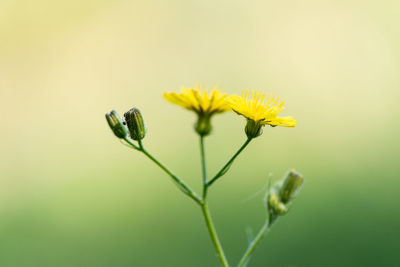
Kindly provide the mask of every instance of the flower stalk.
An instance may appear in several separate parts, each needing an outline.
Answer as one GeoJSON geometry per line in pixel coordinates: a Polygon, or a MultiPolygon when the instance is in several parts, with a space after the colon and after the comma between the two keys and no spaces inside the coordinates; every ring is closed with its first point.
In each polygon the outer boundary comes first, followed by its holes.
{"type": "Polygon", "coordinates": [[[265,222],[259,231],[254,239],[249,245],[247,249],[241,259],[238,265],[238,267],[245,267],[248,263],[250,259],[251,256],[261,241],[271,228],[271,227],[278,217],[275,215],[271,214],[267,220],[265,222]]]}
{"type": "Polygon", "coordinates": [[[200,145],[201,163],[202,169],[203,187],[203,200],[206,199],[207,195],[208,184],[207,171],[205,153],[204,136],[200,135],[200,145]]]}
{"type": "Polygon", "coordinates": [[[207,183],[207,187],[211,186],[215,181],[225,174],[229,169],[234,160],[238,157],[241,152],[245,149],[252,139],[253,138],[248,138],[245,142],[238,150],[227,162],[213,178],[207,183]]]}
{"type": "Polygon", "coordinates": [[[163,164],[159,161],[146,150],[143,146],[142,142],[140,140],[139,143],[139,147],[134,144],[128,139],[126,137],[125,141],[133,148],[140,151],[141,152],[145,155],[158,166],[171,177],[181,191],[194,200],[197,204],[201,204],[203,202],[202,201],[190,187],[181,179],[171,171],[163,164]]]}

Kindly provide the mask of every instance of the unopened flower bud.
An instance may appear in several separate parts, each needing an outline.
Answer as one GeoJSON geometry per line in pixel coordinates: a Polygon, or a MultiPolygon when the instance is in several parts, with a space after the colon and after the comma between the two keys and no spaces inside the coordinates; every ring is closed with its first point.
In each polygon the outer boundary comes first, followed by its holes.
{"type": "Polygon", "coordinates": [[[301,174],[300,174],[294,171],[296,170],[291,170],[284,181],[282,186],[280,190],[280,197],[282,202],[286,204],[287,203],[294,199],[297,195],[304,181],[304,179],[301,174]]]}
{"type": "Polygon", "coordinates": [[[119,138],[124,138],[126,137],[128,132],[121,118],[115,110],[110,111],[112,112],[106,114],[105,116],[109,126],[115,135],[116,136],[119,138]]]}
{"type": "Polygon", "coordinates": [[[276,214],[281,215],[285,214],[287,212],[287,208],[284,203],[281,202],[278,195],[275,193],[271,193],[269,196],[268,200],[268,204],[269,208],[273,210],[276,214]]]}
{"type": "Polygon", "coordinates": [[[250,119],[248,119],[245,128],[245,132],[248,138],[255,138],[259,136],[263,133],[262,125],[260,123],[250,119]]]}
{"type": "Polygon", "coordinates": [[[204,136],[208,135],[211,131],[212,127],[210,120],[210,116],[199,115],[198,120],[195,125],[195,130],[199,135],[204,136]]]}
{"type": "Polygon", "coordinates": [[[131,138],[134,140],[140,140],[144,138],[146,134],[146,130],[143,118],[138,108],[133,108],[124,114],[124,115],[126,123],[130,133],[131,138]]]}

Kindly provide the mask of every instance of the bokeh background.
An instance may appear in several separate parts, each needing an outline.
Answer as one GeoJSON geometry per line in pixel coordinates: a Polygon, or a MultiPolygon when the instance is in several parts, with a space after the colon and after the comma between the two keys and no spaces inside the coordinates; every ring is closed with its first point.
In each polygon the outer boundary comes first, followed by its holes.
{"type": "MultiPolygon", "coordinates": [[[[141,108],[149,131],[144,143],[148,149],[196,189],[200,190],[200,174],[198,140],[192,129],[195,118],[193,114],[163,100],[161,93],[200,83],[207,87],[218,85],[228,93],[239,93],[247,87],[277,94],[286,101],[285,115],[292,115],[299,121],[296,128],[266,128],[262,137],[256,139],[238,159],[228,174],[212,188],[209,194],[212,213],[227,255],[234,267],[247,246],[246,229],[258,230],[265,217],[262,192],[269,178],[280,179],[291,167],[299,170],[306,178],[305,186],[288,214],[279,221],[255,253],[249,266],[399,266],[398,243],[400,237],[399,190],[399,158],[400,34],[400,2],[395,0],[371,1],[352,0],[255,1],[234,0],[198,1],[154,1],[98,0],[94,1],[2,0],[0,6],[0,108],[1,115],[0,151],[0,266],[9,267],[39,266],[188,266],[192,267],[219,266],[199,210],[193,202],[181,194],[165,174],[140,154],[121,145],[105,124],[104,114],[112,109],[123,112],[134,106],[141,108]]],[[[244,119],[232,113],[214,117],[214,132],[206,141],[209,172],[214,174],[244,141],[244,119]]]]}

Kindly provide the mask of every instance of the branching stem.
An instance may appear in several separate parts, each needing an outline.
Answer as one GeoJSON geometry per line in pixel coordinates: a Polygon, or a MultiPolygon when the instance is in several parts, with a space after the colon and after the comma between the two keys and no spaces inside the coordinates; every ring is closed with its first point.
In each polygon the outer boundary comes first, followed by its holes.
{"type": "Polygon", "coordinates": [[[139,147],[138,147],[127,138],[126,137],[125,141],[135,149],[140,151],[144,154],[158,166],[171,177],[181,191],[194,200],[197,204],[201,205],[202,201],[190,187],[182,180],[176,175],[169,170],[166,166],[152,156],[143,146],[142,142],[141,141],[137,142],[139,143],[139,147]]]}
{"type": "MultiPolygon", "coordinates": [[[[181,191],[191,198],[200,206],[212,241],[222,267],[229,267],[229,264],[225,255],[210,214],[207,201],[207,190],[217,179],[225,174],[238,155],[242,152],[252,139],[248,139],[211,180],[208,180],[207,175],[207,171],[205,155],[204,136],[200,136],[200,147],[202,171],[203,189],[203,194],[202,198],[198,197],[196,193],[181,179],[173,173],[163,164],[148,152],[144,147],[141,140],[138,141],[138,145],[134,144],[127,138],[124,139],[131,147],[141,152],[145,155],[165,172],[171,177],[181,191]]],[[[261,240],[265,233],[269,228],[271,224],[267,222],[262,228],[256,237],[249,247],[239,264],[240,267],[244,266],[260,240],[261,240]]]]}

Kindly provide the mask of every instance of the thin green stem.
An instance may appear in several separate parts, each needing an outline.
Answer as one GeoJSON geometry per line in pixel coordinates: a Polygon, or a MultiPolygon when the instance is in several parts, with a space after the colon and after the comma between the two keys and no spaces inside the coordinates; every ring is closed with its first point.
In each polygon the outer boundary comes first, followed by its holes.
{"type": "Polygon", "coordinates": [[[223,249],[218,237],[214,226],[212,220],[208,207],[207,203],[203,203],[205,204],[201,205],[202,210],[209,233],[213,243],[218,256],[222,267],[229,267],[229,264],[224,253],[223,249]]]}
{"type": "Polygon", "coordinates": [[[134,144],[127,138],[126,137],[125,141],[134,148],[140,151],[144,154],[158,166],[168,174],[174,181],[181,190],[184,193],[194,200],[197,204],[201,205],[202,201],[196,194],[186,183],[173,173],[164,165],[159,161],[152,156],[147,150],[145,150],[141,141],[139,141],[139,148],[134,144]]]}
{"type": "Polygon", "coordinates": [[[139,141],[138,139],[139,148],[142,152],[144,149],[143,144],[141,138],[139,141]]]}
{"type": "Polygon", "coordinates": [[[142,152],[157,165],[167,173],[182,189],[183,187],[183,192],[185,193],[195,201],[199,204],[201,204],[202,201],[201,200],[193,191],[189,186],[184,183],[181,179],[174,174],[166,167],[160,162],[151,155],[147,150],[143,149],[142,148],[142,152]]]}
{"type": "Polygon", "coordinates": [[[239,149],[228,161],[220,170],[212,179],[208,181],[207,185],[208,187],[212,184],[219,178],[226,173],[228,169],[233,162],[236,158],[246,147],[249,144],[252,139],[253,138],[248,138],[245,142],[239,149]]]}
{"type": "Polygon", "coordinates": [[[271,214],[268,219],[264,224],[254,239],[249,245],[246,251],[240,261],[238,265],[238,267],[242,267],[246,266],[250,258],[250,257],[258,245],[265,235],[270,229],[272,225],[275,221],[277,219],[277,215],[273,215],[271,214]]]}
{"type": "Polygon", "coordinates": [[[203,182],[203,199],[205,202],[205,200],[207,196],[207,172],[205,156],[204,140],[204,136],[200,136],[200,143],[201,161],[202,168],[203,182]]]}
{"type": "MultiPolygon", "coordinates": [[[[140,152],[141,150],[141,148],[139,147],[130,140],[129,141],[128,137],[126,137],[122,140],[125,140],[129,145],[135,149],[139,150],[140,152]]],[[[141,143],[142,142],[138,143],[141,144],[141,143]]]]}
{"type": "Polygon", "coordinates": [[[208,182],[207,179],[207,170],[205,157],[205,153],[204,136],[200,135],[200,144],[201,160],[203,179],[203,197],[202,199],[203,203],[201,206],[206,225],[213,243],[215,249],[220,261],[222,267],[228,267],[229,265],[220,242],[215,228],[208,208],[207,197],[208,182]]]}

